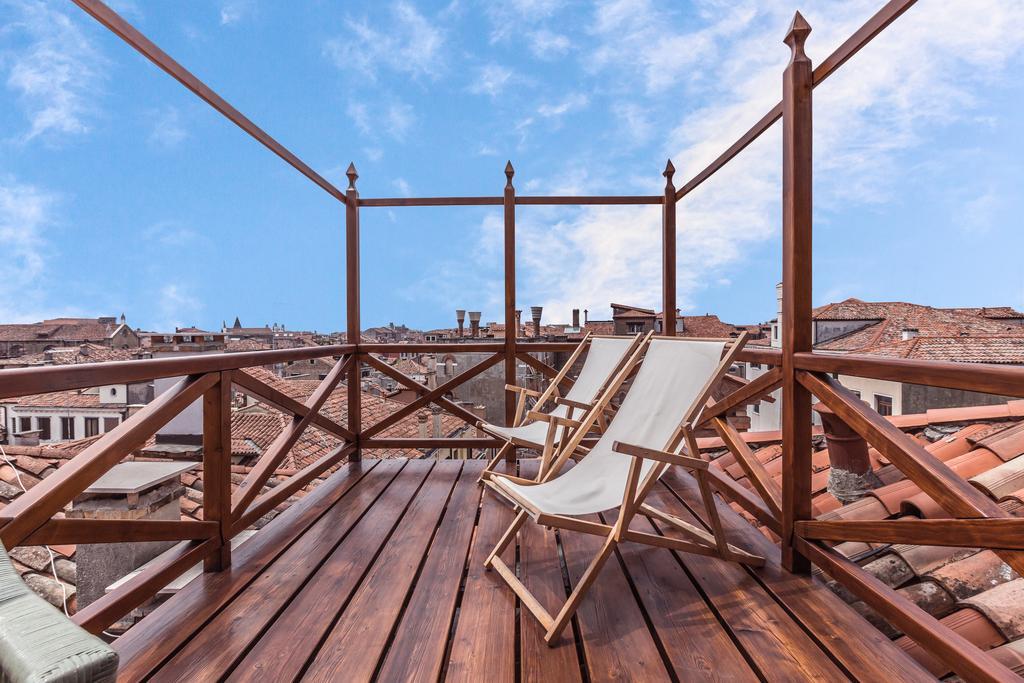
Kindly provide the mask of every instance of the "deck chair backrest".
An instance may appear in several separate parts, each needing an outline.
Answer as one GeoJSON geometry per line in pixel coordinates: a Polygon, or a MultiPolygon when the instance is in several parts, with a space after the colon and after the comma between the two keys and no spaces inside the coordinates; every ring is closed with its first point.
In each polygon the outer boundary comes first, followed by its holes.
{"type": "MultiPolygon", "coordinates": [[[[572,468],[548,482],[547,496],[559,502],[550,511],[559,514],[586,514],[615,507],[621,503],[631,458],[612,451],[612,446],[617,441],[657,449],[666,449],[678,436],[680,423],[696,400],[702,395],[709,380],[720,367],[726,342],[697,341],[655,338],[650,342],[640,368],[626,396],[607,429],[586,457],[572,468]],[[593,482],[600,482],[596,489],[593,482]]],[[[656,463],[646,460],[640,473],[643,479],[656,463]]]]}
{"type": "Polygon", "coordinates": [[[636,337],[611,338],[605,337],[593,337],[582,367],[576,380],[565,397],[571,400],[584,403],[592,403],[604,387],[610,380],[618,367],[636,343],[636,337]]]}

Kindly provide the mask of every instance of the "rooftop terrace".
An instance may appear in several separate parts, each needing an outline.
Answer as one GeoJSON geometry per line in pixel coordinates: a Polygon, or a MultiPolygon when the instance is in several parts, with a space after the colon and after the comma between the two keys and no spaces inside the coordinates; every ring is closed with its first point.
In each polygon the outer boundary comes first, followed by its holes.
{"type": "MultiPolygon", "coordinates": [[[[0,536],[5,546],[163,540],[186,541],[72,617],[81,627],[98,634],[201,561],[205,571],[115,642],[123,679],[297,678],[370,680],[605,680],[610,679],[929,680],[919,661],[933,661],[971,681],[1020,680],[1008,665],[846,556],[838,543],[988,548],[1011,568],[1024,574],[1024,522],[978,489],[918,440],[864,404],[832,377],[836,373],[1024,398],[1024,368],[826,353],[812,350],[812,91],[913,5],[913,0],[892,0],[815,68],[803,47],[810,28],[798,13],[785,37],[792,58],[782,75],[782,100],[707,168],[677,187],[671,162],[664,168],[665,193],[651,196],[518,196],[510,162],[500,196],[363,199],[354,165],[344,192],[313,170],[99,0],[75,0],[77,5],[339,202],[345,214],[347,344],[91,364],[12,369],[0,372],[0,399],[176,376],[180,381],[0,511],[0,536]],[[768,558],[765,567],[753,569],[691,554],[624,545],[604,568],[569,629],[550,650],[513,593],[483,569],[481,557],[512,511],[474,485],[479,462],[372,460],[377,449],[498,448],[498,439],[393,438],[387,429],[431,403],[472,425],[477,417],[448,398],[448,392],[494,366],[513,384],[521,362],[553,379],[558,372],[531,353],[572,350],[576,344],[525,341],[516,337],[516,207],[523,205],[660,205],[663,214],[662,305],[667,333],[676,330],[676,205],[781,118],[783,129],[782,350],[748,347],[737,357],[774,368],[703,409],[694,427],[715,429],[747,486],[721,475],[714,478],[727,535],[743,539],[768,558]],[[448,350],[446,345],[369,343],[360,337],[360,212],[376,207],[500,205],[504,215],[504,325],[505,339],[461,344],[459,350],[481,354],[478,364],[432,389],[380,360],[376,353],[448,350]],[[203,404],[203,520],[121,521],[63,518],[68,503],[197,400],[203,404]],[[940,508],[936,519],[816,519],[812,400],[818,400],[940,508]],[[234,390],[256,397],[291,417],[236,487],[231,482],[231,397],[234,390]],[[777,480],[723,416],[781,386],[783,415],[777,480]],[[297,400],[245,369],[318,358],[331,359],[332,369],[310,394],[297,400]],[[412,390],[419,398],[370,424],[358,384],[362,365],[371,366],[412,390]],[[266,489],[301,437],[312,428],[332,435],[339,445],[266,489]],[[815,567],[917,644],[916,660],[826,588],[815,567]],[[230,541],[298,492],[333,470],[337,470],[233,552],[230,541]],[[333,391],[347,392],[344,415],[322,411],[333,391]],[[770,531],[766,537],[727,502],[770,531]]],[[[534,529],[519,536],[506,562],[541,595],[556,602],[576,583],[593,537],[534,529]]],[[[690,475],[672,470],[654,494],[680,517],[704,524],[690,475]]],[[[504,466],[527,474],[534,463],[510,457],[504,466]]],[[[669,535],[655,520],[636,519],[648,532],[669,535]]],[[[517,403],[508,395],[505,422],[512,423],[517,403]]]]}

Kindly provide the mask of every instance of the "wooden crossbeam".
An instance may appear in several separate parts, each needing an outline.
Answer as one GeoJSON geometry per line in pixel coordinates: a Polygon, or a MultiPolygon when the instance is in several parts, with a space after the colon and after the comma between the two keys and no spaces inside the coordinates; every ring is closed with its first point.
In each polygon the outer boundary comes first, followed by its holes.
{"type": "Polygon", "coordinates": [[[758,493],[774,516],[781,518],[782,489],[774,479],[769,475],[764,466],[756,457],[751,449],[743,440],[741,436],[731,424],[720,418],[714,418],[711,423],[737,461],[758,493]]]}
{"type": "Polygon", "coordinates": [[[351,444],[345,444],[334,449],[329,453],[316,461],[304,467],[283,482],[254,500],[241,516],[234,521],[231,530],[232,537],[249,526],[283,502],[292,495],[328,469],[350,455],[357,448],[351,444]]]}
{"type": "Polygon", "coordinates": [[[91,484],[134,449],[142,446],[149,437],[216,384],[219,378],[218,372],[184,378],[126,420],[114,430],[106,433],[53,474],[19,497],[0,512],[0,521],[3,525],[0,538],[6,547],[18,545],[31,533],[38,529],[91,484]]]}
{"type": "Polygon", "coordinates": [[[344,193],[311,168],[295,155],[254,123],[120,16],[100,0],[72,0],[82,9],[120,38],[248,134],[333,197],[344,204],[346,200],[344,193]]]}
{"type": "Polygon", "coordinates": [[[107,543],[161,541],[202,540],[214,538],[218,535],[218,523],[213,521],[151,520],[114,520],[67,518],[59,518],[48,521],[22,541],[20,545],[100,544],[107,543]]]}
{"type": "Polygon", "coordinates": [[[292,424],[288,425],[268,448],[234,493],[232,500],[232,517],[238,518],[258,495],[262,486],[268,479],[300,437],[337,385],[345,375],[356,356],[352,354],[340,359],[304,404],[307,409],[306,415],[296,417],[292,424]]]}
{"type": "Polygon", "coordinates": [[[799,552],[868,604],[883,617],[949,666],[966,680],[1005,683],[1019,682],[1020,678],[990,655],[950,628],[855,563],[833,551],[822,547],[816,543],[796,537],[793,542],[799,552]]]}
{"type": "Polygon", "coordinates": [[[702,412],[697,426],[707,423],[714,418],[722,416],[735,408],[755,402],[763,396],[777,390],[782,384],[782,367],[774,367],[770,371],[751,381],[722,399],[706,407],[702,412]]]}
{"type": "MultiPolygon", "coordinates": [[[[891,0],[814,69],[812,87],[819,85],[915,3],[917,0],[891,0]]],[[[764,133],[778,120],[782,117],[783,103],[779,102],[735,142],[705,168],[678,189],[675,195],[677,201],[695,189],[724,166],[764,133]]]]}
{"type": "Polygon", "coordinates": [[[1018,518],[1003,519],[991,518],[973,519],[912,519],[886,520],[802,521],[796,523],[796,534],[809,540],[850,541],[952,547],[967,547],[1000,550],[1024,550],[1024,519],[1018,518]]]}
{"type": "Polygon", "coordinates": [[[71,617],[72,621],[93,634],[98,634],[129,612],[147,601],[160,589],[202,560],[220,546],[220,540],[215,538],[204,541],[194,541],[181,544],[157,557],[147,568],[114,590],[86,606],[71,617]]]}
{"type": "MultiPolygon", "coordinates": [[[[798,371],[797,380],[816,396],[850,427],[878,450],[893,464],[950,514],[966,518],[1006,518],[1010,515],[928,451],[918,442],[869,407],[848,389],[827,375],[819,375],[798,371]]],[[[998,555],[1019,573],[1024,573],[1024,553],[1016,551],[1001,551],[998,555]]]]}
{"type": "Polygon", "coordinates": [[[516,357],[551,380],[561,377],[558,383],[558,389],[564,396],[575,383],[570,377],[536,358],[526,351],[516,353],[516,357]]]}
{"type": "Polygon", "coordinates": [[[373,367],[395,379],[404,385],[420,393],[420,397],[362,432],[360,438],[369,438],[381,432],[422,407],[430,403],[435,403],[471,425],[475,425],[479,418],[474,414],[444,397],[444,394],[501,361],[503,357],[501,353],[497,353],[432,390],[428,389],[403,373],[371,355],[366,355],[364,360],[373,367]]]}
{"type": "MultiPolygon", "coordinates": [[[[295,399],[241,370],[237,370],[232,373],[232,382],[240,391],[281,411],[302,418],[311,411],[301,402],[295,399]]],[[[347,441],[355,441],[353,433],[335,421],[318,412],[313,412],[312,421],[314,425],[347,441]]]]}

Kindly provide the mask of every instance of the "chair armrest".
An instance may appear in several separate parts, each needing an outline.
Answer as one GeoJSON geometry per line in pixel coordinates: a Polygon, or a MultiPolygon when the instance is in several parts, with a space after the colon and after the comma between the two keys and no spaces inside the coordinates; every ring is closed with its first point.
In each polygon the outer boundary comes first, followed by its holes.
{"type": "Polygon", "coordinates": [[[709,469],[709,463],[704,460],[676,454],[664,451],[616,441],[611,448],[614,452],[673,465],[678,465],[691,470],[705,470],[709,469]]]}
{"type": "Polygon", "coordinates": [[[586,411],[590,410],[593,407],[592,404],[581,402],[561,397],[555,397],[554,402],[558,405],[562,405],[586,411]]]}
{"type": "Polygon", "coordinates": [[[540,398],[542,395],[542,393],[537,391],[515,385],[507,384],[506,383],[505,388],[506,391],[515,392],[521,393],[531,397],[540,398]]]}
{"type": "Polygon", "coordinates": [[[582,427],[582,422],[568,418],[552,415],[547,413],[543,413],[530,410],[527,415],[527,419],[542,421],[565,427],[576,428],[582,427]]]}
{"type": "Polygon", "coordinates": [[[25,681],[34,680],[115,681],[118,664],[118,655],[108,644],[78,626],[26,586],[0,545],[0,680],[25,681]]]}

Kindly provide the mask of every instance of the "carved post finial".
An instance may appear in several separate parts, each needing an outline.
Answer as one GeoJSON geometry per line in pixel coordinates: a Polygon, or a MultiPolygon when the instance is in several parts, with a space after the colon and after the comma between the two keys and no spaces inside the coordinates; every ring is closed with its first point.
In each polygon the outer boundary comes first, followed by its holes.
{"type": "Polygon", "coordinates": [[[804,17],[797,11],[789,28],[786,36],[783,42],[791,48],[794,59],[806,56],[804,52],[804,45],[807,38],[811,31],[811,27],[804,17]]]}
{"type": "Polygon", "coordinates": [[[511,189],[512,185],[512,180],[515,172],[510,160],[507,163],[504,171],[507,178],[507,182],[506,187],[511,189]]]}
{"type": "Polygon", "coordinates": [[[348,189],[352,190],[356,190],[355,184],[358,177],[359,177],[356,168],[351,161],[346,173],[348,177],[349,181],[348,189]]]}
{"type": "Polygon", "coordinates": [[[673,177],[676,169],[672,163],[671,159],[669,159],[664,170],[662,175],[666,178],[666,187],[674,187],[673,182],[673,177]]]}

